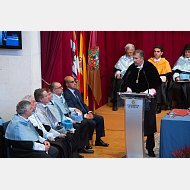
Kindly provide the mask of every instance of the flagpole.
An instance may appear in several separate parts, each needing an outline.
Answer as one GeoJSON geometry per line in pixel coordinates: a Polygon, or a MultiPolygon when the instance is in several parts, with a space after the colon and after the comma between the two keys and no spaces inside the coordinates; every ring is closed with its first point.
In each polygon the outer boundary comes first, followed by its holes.
{"type": "Polygon", "coordinates": [[[95,114],[95,99],[93,95],[93,114],[95,114]]]}

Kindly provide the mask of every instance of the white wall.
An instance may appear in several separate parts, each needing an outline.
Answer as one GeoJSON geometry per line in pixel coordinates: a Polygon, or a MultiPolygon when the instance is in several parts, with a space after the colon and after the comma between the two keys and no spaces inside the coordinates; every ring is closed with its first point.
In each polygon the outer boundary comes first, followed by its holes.
{"type": "Polygon", "coordinates": [[[26,95],[33,95],[35,88],[41,88],[41,58],[40,35],[40,31],[22,31],[22,50],[10,50],[0,49],[0,116],[5,122],[11,119],[16,112],[16,106],[19,101],[26,95]]]}

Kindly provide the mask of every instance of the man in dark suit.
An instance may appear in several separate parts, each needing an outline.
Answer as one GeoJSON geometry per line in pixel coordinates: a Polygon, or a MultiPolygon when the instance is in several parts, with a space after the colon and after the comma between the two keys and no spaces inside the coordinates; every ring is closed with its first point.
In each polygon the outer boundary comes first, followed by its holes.
{"type": "Polygon", "coordinates": [[[95,146],[107,146],[110,144],[104,143],[100,138],[105,136],[104,123],[104,119],[103,117],[92,113],[89,109],[84,102],[80,93],[78,89],[76,89],[76,83],[73,77],[69,76],[67,76],[66,78],[65,76],[64,82],[67,88],[65,89],[64,94],[65,99],[69,107],[73,107],[79,109],[83,114],[85,120],[86,118],[89,124],[89,140],[93,140],[92,139],[94,128],[96,128],[96,137],[95,146]]]}

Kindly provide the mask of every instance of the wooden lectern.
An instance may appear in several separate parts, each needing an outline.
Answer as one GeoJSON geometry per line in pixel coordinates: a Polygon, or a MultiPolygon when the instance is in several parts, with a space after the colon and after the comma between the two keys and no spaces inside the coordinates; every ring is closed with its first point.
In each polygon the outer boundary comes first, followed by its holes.
{"type": "Polygon", "coordinates": [[[144,112],[145,102],[145,98],[148,97],[148,94],[140,93],[136,93],[118,92],[118,94],[121,98],[125,100],[125,148],[126,158],[144,158],[144,112]]]}

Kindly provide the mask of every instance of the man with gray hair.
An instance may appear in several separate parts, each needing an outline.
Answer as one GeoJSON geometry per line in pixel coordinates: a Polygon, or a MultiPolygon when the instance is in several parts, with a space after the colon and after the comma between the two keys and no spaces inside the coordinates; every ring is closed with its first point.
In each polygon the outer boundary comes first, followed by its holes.
{"type": "Polygon", "coordinates": [[[42,142],[47,140],[50,144],[50,148],[52,146],[57,148],[59,151],[58,158],[66,158],[70,156],[71,158],[71,151],[69,154],[69,147],[66,141],[67,141],[65,138],[66,135],[58,132],[53,129],[52,130],[50,126],[44,125],[42,124],[36,113],[36,106],[37,104],[33,96],[29,95],[27,95],[21,100],[25,100],[30,102],[32,107],[33,111],[32,115],[28,118],[32,123],[39,134],[39,136],[42,140],[42,142]]]}
{"type": "Polygon", "coordinates": [[[118,110],[117,103],[117,91],[118,93],[121,89],[121,84],[123,83],[123,79],[122,79],[125,73],[131,64],[133,64],[133,51],[135,51],[135,48],[133,44],[128,43],[125,47],[125,50],[126,54],[121,57],[120,58],[118,62],[116,63],[115,68],[116,70],[115,75],[116,76],[112,77],[112,82],[110,86],[110,90],[111,102],[113,102],[113,111],[117,111],[118,110]]]}
{"type": "Polygon", "coordinates": [[[154,134],[156,131],[156,123],[155,106],[155,102],[154,95],[156,95],[156,92],[158,88],[161,84],[162,83],[158,72],[155,66],[150,62],[144,59],[144,52],[141,50],[135,50],[133,53],[133,59],[134,63],[129,67],[123,78],[124,82],[123,88],[122,86],[123,91],[139,93],[145,93],[149,94],[150,108],[144,111],[144,135],[148,137],[147,138],[146,148],[148,151],[148,155],[151,157],[155,157],[154,151],[153,151],[155,144],[154,138],[154,134]]]}
{"type": "Polygon", "coordinates": [[[33,125],[28,118],[32,115],[33,110],[30,102],[26,101],[21,101],[17,104],[16,108],[17,114],[14,115],[12,119],[8,125],[5,133],[5,137],[9,142],[12,147],[13,156],[16,157],[20,158],[21,157],[26,158],[42,157],[46,158],[53,157],[57,157],[58,153],[58,152],[57,148],[53,147],[52,146],[50,150],[50,146],[49,142],[45,141],[41,142],[41,140],[39,137],[39,135],[33,125]]]}

